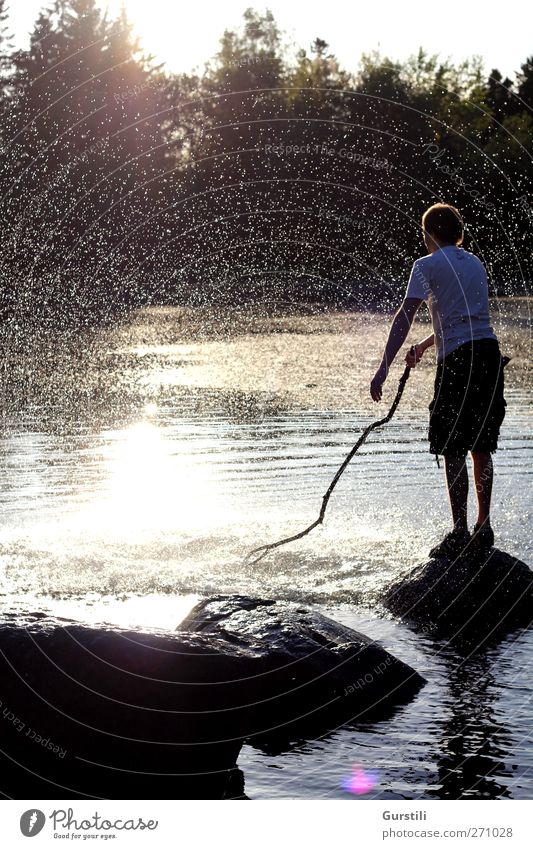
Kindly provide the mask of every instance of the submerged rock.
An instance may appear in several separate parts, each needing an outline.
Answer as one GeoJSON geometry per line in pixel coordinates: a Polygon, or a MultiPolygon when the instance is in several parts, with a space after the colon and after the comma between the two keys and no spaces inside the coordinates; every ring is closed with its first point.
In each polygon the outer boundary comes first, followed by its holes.
{"type": "Polygon", "coordinates": [[[455,560],[433,559],[426,564],[416,568],[407,576],[390,588],[384,599],[385,606],[392,612],[426,629],[443,633],[458,639],[477,640],[483,641],[517,627],[528,627],[533,621],[533,573],[526,564],[507,553],[493,548],[490,553],[481,559],[463,557],[455,560]]]}
{"type": "Polygon", "coordinates": [[[258,744],[265,739],[306,736],[363,716],[366,722],[410,698],[424,682],[417,673],[363,635],[294,604],[241,597],[220,597],[200,603],[174,633],[94,627],[34,614],[24,620],[6,617],[0,625],[0,682],[2,792],[15,798],[221,798],[227,791],[228,780],[245,737],[258,744]]]}

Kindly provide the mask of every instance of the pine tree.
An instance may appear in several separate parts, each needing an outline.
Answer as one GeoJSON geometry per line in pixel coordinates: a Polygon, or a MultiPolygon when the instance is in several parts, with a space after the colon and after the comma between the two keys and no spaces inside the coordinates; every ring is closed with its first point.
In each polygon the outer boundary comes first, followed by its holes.
{"type": "Polygon", "coordinates": [[[521,70],[517,76],[518,82],[517,92],[522,101],[526,104],[529,109],[533,109],[533,54],[521,65],[521,70]]]}
{"type": "Polygon", "coordinates": [[[507,78],[503,79],[501,72],[497,69],[493,69],[490,74],[486,86],[486,94],[485,99],[495,118],[500,122],[507,116],[516,111],[516,101],[513,96],[511,79],[507,78]]]}

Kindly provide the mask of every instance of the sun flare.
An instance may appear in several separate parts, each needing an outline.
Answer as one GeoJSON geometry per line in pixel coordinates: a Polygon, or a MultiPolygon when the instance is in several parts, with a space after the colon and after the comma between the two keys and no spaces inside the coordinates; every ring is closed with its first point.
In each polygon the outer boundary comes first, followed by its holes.
{"type": "Polygon", "coordinates": [[[116,531],[127,532],[134,535],[154,526],[166,529],[194,528],[206,524],[209,518],[206,508],[210,495],[210,467],[190,452],[186,439],[178,433],[172,439],[166,438],[160,426],[146,419],[137,423],[110,438],[105,451],[105,476],[103,497],[95,503],[96,511],[101,514],[97,521],[104,521],[116,531]]]}

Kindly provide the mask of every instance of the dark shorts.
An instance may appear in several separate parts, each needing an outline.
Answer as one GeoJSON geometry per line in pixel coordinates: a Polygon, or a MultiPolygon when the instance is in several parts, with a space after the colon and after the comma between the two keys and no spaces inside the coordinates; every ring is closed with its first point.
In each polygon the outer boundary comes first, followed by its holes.
{"type": "Polygon", "coordinates": [[[435,381],[434,398],[430,405],[429,438],[431,453],[458,457],[464,457],[468,451],[491,452],[496,451],[500,427],[505,416],[504,381],[503,369],[506,361],[501,355],[498,342],[492,339],[481,339],[461,345],[438,363],[435,381]]]}

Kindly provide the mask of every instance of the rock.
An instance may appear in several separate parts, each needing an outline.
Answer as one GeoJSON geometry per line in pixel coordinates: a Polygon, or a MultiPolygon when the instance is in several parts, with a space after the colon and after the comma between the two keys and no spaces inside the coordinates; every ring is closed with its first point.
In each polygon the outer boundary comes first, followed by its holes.
{"type": "Polygon", "coordinates": [[[450,636],[459,641],[463,639],[484,641],[518,627],[527,627],[533,622],[533,573],[525,563],[503,551],[492,549],[489,555],[481,559],[461,558],[454,561],[434,559],[416,568],[407,576],[390,588],[384,599],[385,606],[392,612],[425,629],[450,636]]]}
{"type": "Polygon", "coordinates": [[[391,655],[378,644],[367,637],[320,614],[291,602],[236,596],[220,596],[200,602],[179,626],[180,632],[222,636],[236,646],[245,646],[257,654],[256,668],[246,685],[249,701],[255,703],[250,715],[250,727],[245,736],[258,745],[266,737],[271,749],[273,737],[279,741],[299,735],[309,736],[323,732],[327,727],[361,719],[380,718],[396,705],[410,699],[425,682],[414,670],[391,655]]]}
{"type": "Polygon", "coordinates": [[[203,601],[179,624],[178,633],[225,640],[229,645],[252,652],[255,658],[246,680],[227,680],[227,688],[236,691],[231,702],[237,707],[247,706],[238,724],[243,736],[256,746],[268,741],[269,749],[282,749],[286,741],[297,737],[318,735],[337,725],[362,719],[377,719],[389,714],[394,707],[410,699],[425,682],[416,672],[367,637],[320,614],[290,602],[235,596],[220,596],[203,601]]]}
{"type": "Polygon", "coordinates": [[[244,738],[257,742],[318,733],[354,718],[371,718],[408,700],[424,682],[417,673],[363,635],[294,604],[241,597],[219,597],[198,604],[176,632],[124,630],[104,626],[94,627],[40,615],[4,619],[0,626],[0,696],[2,791],[13,798],[222,798],[225,794],[244,738]]]}
{"type": "Polygon", "coordinates": [[[232,715],[214,714],[214,708],[224,708],[224,688],[216,687],[216,681],[225,679],[229,667],[234,675],[247,674],[251,655],[218,639],[163,633],[121,630],[43,618],[27,622],[25,628],[5,621],[0,627],[0,702],[2,737],[0,760],[3,792],[15,798],[219,798],[224,794],[229,772],[234,766],[242,744],[242,737],[235,733],[232,715]],[[208,693],[214,688],[201,685],[213,681],[218,698],[209,700],[208,693]]]}

